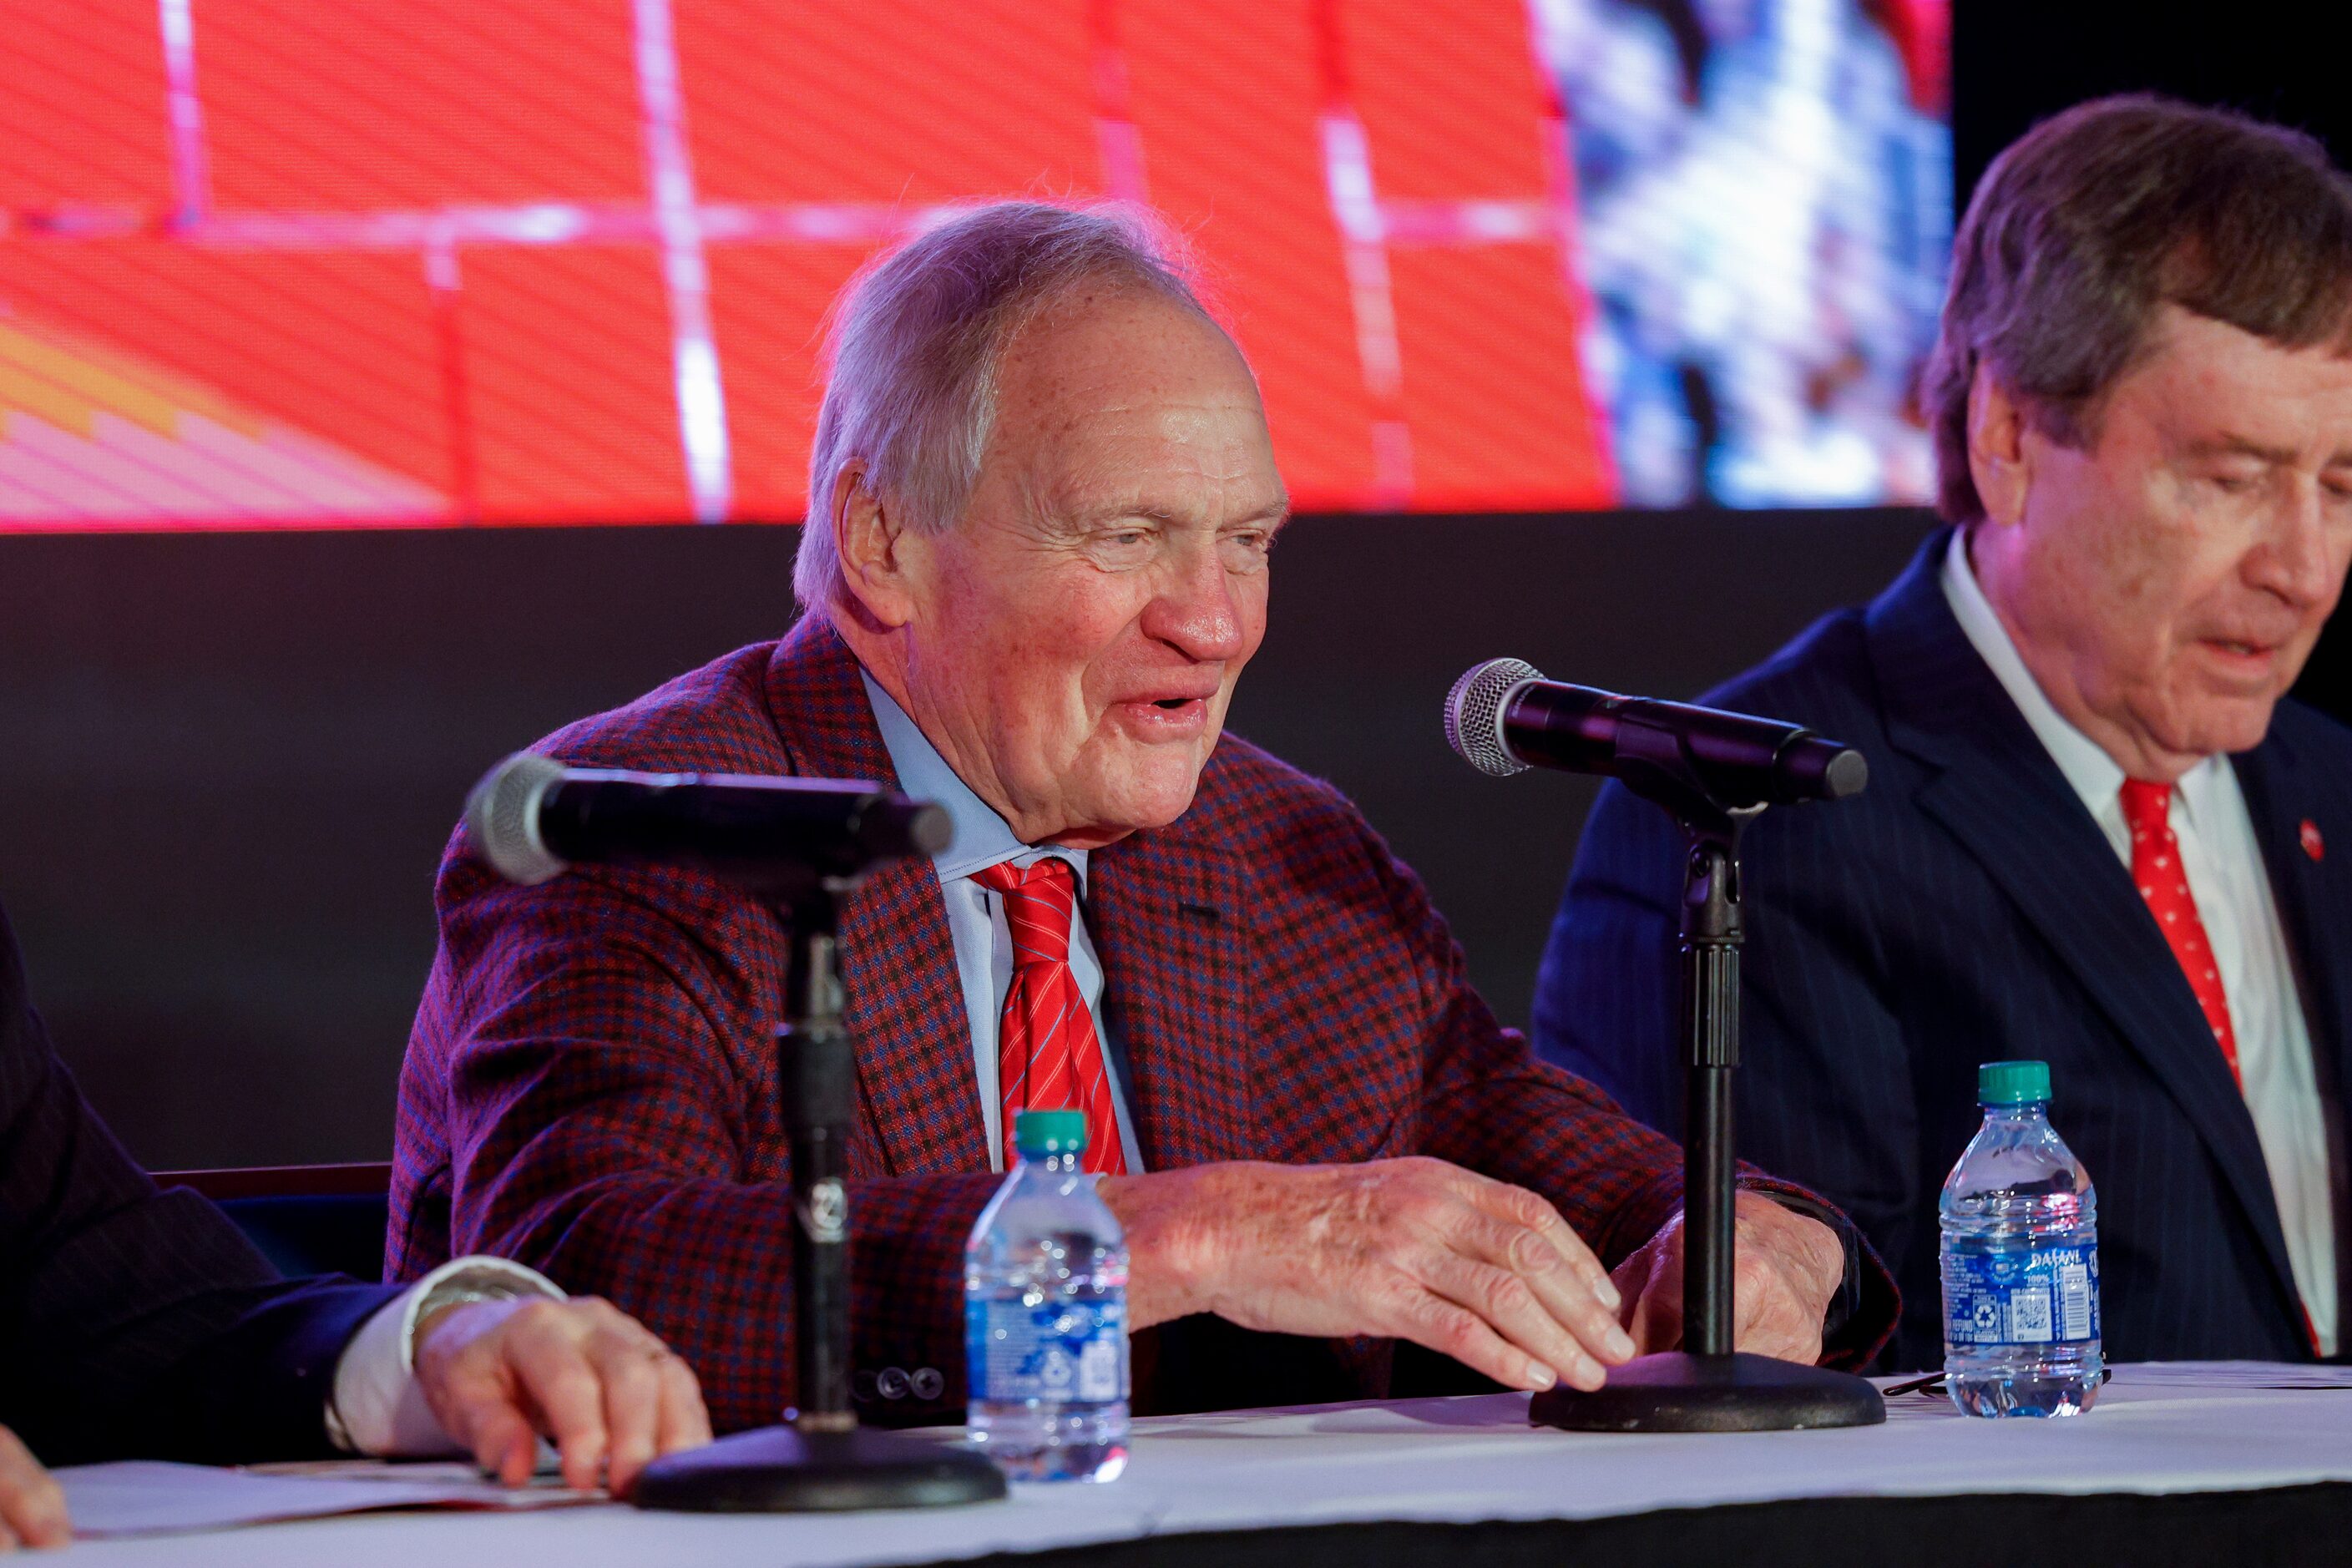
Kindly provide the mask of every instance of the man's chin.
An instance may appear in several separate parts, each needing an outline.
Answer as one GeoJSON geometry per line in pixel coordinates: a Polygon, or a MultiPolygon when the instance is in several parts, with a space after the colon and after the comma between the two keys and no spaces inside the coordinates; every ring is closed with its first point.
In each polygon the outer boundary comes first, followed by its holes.
{"type": "Polygon", "coordinates": [[[1192,769],[1181,779],[1156,780],[1118,793],[1109,804],[1105,816],[1130,833],[1168,826],[1185,815],[1198,794],[1199,770],[1192,769]]]}
{"type": "Polygon", "coordinates": [[[2250,751],[2263,743],[2275,710],[2277,696],[2268,694],[2258,697],[2233,695],[2224,698],[2209,698],[2186,716],[2187,721],[2180,727],[2180,742],[2174,749],[2185,755],[2232,754],[2250,751]]]}
{"type": "Polygon", "coordinates": [[[1186,769],[1181,777],[1129,779],[1096,791],[1087,806],[1072,814],[1085,824],[1051,835],[1051,841],[1074,847],[1093,848],[1114,843],[1134,833],[1164,827],[1175,822],[1189,810],[1198,791],[1199,769],[1186,769]]]}

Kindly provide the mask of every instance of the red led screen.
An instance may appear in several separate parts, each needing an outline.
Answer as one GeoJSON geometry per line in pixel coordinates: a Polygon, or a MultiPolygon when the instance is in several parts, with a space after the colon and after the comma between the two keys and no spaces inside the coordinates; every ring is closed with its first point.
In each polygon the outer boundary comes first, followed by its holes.
{"type": "Polygon", "coordinates": [[[1889,500],[1923,492],[1926,448],[1904,399],[1931,329],[1949,205],[1941,0],[1767,0],[1720,7],[1568,0],[0,0],[0,529],[789,520],[799,516],[827,303],[872,252],[955,203],[1003,195],[1149,203],[1192,237],[1214,300],[1257,366],[1286,475],[1302,508],[1437,510],[1889,500]]]}

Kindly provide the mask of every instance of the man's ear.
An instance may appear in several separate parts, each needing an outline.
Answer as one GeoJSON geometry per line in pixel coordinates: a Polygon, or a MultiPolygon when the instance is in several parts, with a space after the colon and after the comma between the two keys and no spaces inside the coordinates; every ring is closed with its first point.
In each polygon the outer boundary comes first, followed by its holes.
{"type": "Polygon", "coordinates": [[[834,530],[846,603],[844,607],[876,630],[894,629],[906,624],[913,615],[913,595],[905,560],[906,537],[890,505],[877,494],[862,465],[851,462],[837,473],[826,520],[834,530]]]}
{"type": "Polygon", "coordinates": [[[1998,524],[2015,524],[2023,516],[2032,478],[2029,410],[1997,376],[1989,361],[1979,360],[1969,394],[1967,434],[1971,477],[1987,521],[1998,524]]]}

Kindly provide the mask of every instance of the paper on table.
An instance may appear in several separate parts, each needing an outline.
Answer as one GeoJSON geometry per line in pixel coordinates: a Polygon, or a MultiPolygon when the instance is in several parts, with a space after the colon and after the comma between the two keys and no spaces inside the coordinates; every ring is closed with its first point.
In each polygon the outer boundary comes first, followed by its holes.
{"type": "Polygon", "coordinates": [[[602,1492],[578,1492],[541,1480],[513,1489],[483,1479],[468,1463],[390,1465],[376,1461],[336,1461],[318,1466],[280,1467],[271,1473],[152,1461],[125,1461],[61,1468],[57,1472],[78,1537],[99,1539],[219,1529],[266,1522],[392,1509],[527,1510],[604,1500],[602,1492]]]}
{"type": "Polygon", "coordinates": [[[2119,1385],[2128,1380],[2131,1386],[2160,1386],[2224,1390],[2352,1390],[2352,1367],[2238,1361],[2217,1362],[2157,1362],[2130,1364],[2117,1368],[2116,1381],[2119,1385]]]}

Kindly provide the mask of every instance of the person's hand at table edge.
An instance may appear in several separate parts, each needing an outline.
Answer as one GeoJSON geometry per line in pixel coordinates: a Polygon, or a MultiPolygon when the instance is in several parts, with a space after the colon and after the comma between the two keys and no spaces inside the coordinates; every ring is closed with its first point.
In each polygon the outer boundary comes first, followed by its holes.
{"type": "MultiPolygon", "coordinates": [[[[1823,1355],[1823,1327],[1832,1297],[1844,1281],[1845,1246],[1832,1226],[1790,1209],[1764,1194],[1741,1190],[1735,1199],[1734,1349],[1808,1364],[1817,1363],[1823,1355]]],[[[1618,1265],[1612,1275],[1623,1299],[1622,1321],[1643,1354],[1682,1346],[1685,1226],[1678,1213],[1649,1242],[1618,1265]]]]}
{"type": "Polygon", "coordinates": [[[1542,1196],[1433,1158],[1406,1158],[1339,1165],[1290,1165],[1241,1161],[1101,1180],[1098,1190],[1125,1229],[1130,1255],[1129,1324],[1134,1329],[1206,1310],[1251,1329],[1328,1337],[1371,1335],[1403,1338],[1447,1355],[1509,1386],[1538,1391],[1561,1381],[1590,1391],[1636,1351],[1620,1322],[1621,1294],[1591,1251],[1542,1196]]]}
{"type": "Polygon", "coordinates": [[[20,1547],[60,1548],[69,1544],[72,1536],[62,1489],[15,1434],[5,1426],[0,1426],[0,1553],[20,1547]]]}
{"type": "Polygon", "coordinates": [[[509,1485],[521,1485],[534,1469],[537,1435],[544,1433],[556,1444],[566,1485],[585,1489],[603,1482],[616,1495],[627,1495],[646,1464],[657,1456],[709,1443],[713,1434],[693,1370],[648,1330],[602,1299],[574,1298],[567,1300],[528,1299],[467,1302],[435,1310],[417,1325],[415,1365],[423,1392],[441,1426],[488,1472],[509,1485]]]}

